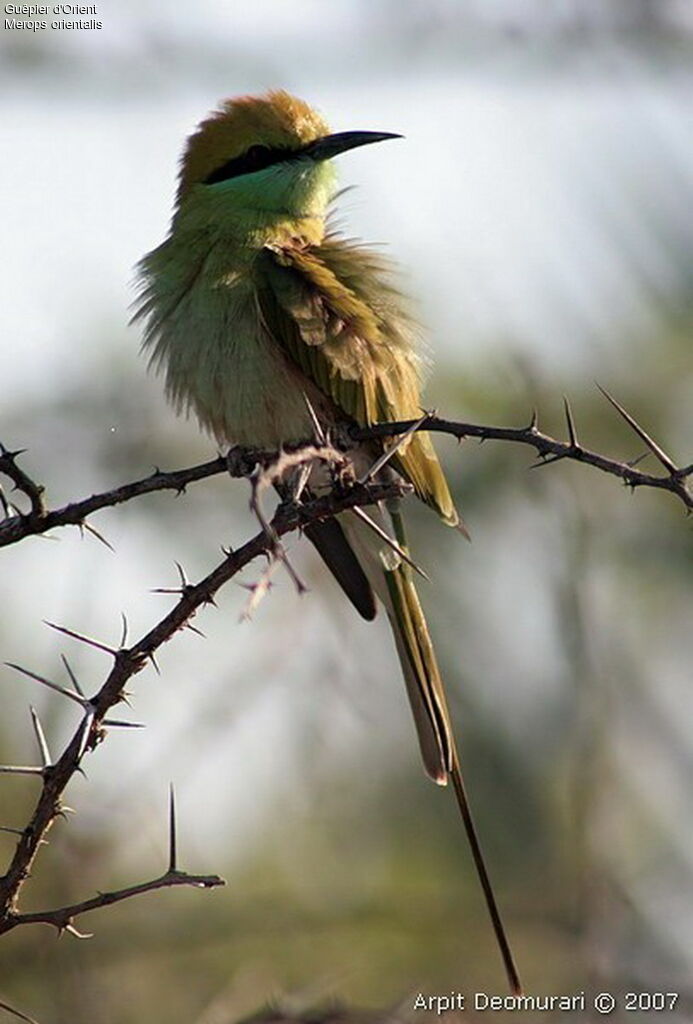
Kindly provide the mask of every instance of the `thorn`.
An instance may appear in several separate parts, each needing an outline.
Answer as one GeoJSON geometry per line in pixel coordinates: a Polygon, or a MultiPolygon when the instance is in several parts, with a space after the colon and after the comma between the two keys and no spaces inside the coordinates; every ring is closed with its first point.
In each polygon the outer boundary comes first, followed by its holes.
{"type": "MultiPolygon", "coordinates": [[[[21,829],[12,827],[4,826],[0,826],[0,832],[4,832],[17,835],[21,837],[27,832],[27,829],[21,829]]],[[[50,845],[49,841],[41,837],[38,841],[38,845],[50,845]]]]}
{"type": "Polygon", "coordinates": [[[269,561],[258,582],[250,584],[240,582],[238,585],[250,592],[250,596],[239,617],[239,622],[249,621],[262,600],[272,587],[273,583],[271,576],[279,563],[279,559],[275,557],[269,561]]]}
{"type": "Polygon", "coordinates": [[[596,385],[601,392],[643,441],[660,462],[668,471],[672,476],[676,476],[679,471],[677,466],[666,453],[650,436],[612,395],[597,383],[596,385]]]}
{"type": "Polygon", "coordinates": [[[650,452],[645,452],[633,459],[626,462],[625,464],[630,468],[634,469],[644,460],[650,455],[650,452]]]}
{"type": "Polygon", "coordinates": [[[128,633],[128,625],[127,618],[124,612],[121,612],[122,629],[121,636],[120,648],[123,649],[126,645],[128,633]]]}
{"type": "Polygon", "coordinates": [[[142,723],[110,719],[103,719],[101,725],[112,728],[115,727],[137,729],[142,729],[146,728],[146,724],[142,723]]]}
{"type": "Polygon", "coordinates": [[[177,568],[179,575],[181,586],[184,589],[189,585],[183,568],[181,564],[176,560],[175,564],[177,568]]]}
{"type": "Polygon", "coordinates": [[[294,569],[279,538],[271,523],[267,521],[261,506],[260,495],[261,486],[266,485],[261,474],[261,468],[258,463],[250,477],[251,487],[250,509],[255,515],[263,532],[270,543],[273,555],[281,561],[294,584],[300,596],[308,592],[308,588],[294,569]]]}
{"type": "Polygon", "coordinates": [[[185,628],[200,636],[202,638],[206,638],[205,634],[197,627],[188,621],[185,625],[185,628]]]}
{"type": "Polygon", "coordinates": [[[86,714],[83,720],[82,731],[80,737],[80,742],[77,755],[77,761],[80,761],[86,749],[90,737],[95,715],[94,710],[92,710],[86,714]]]}
{"type": "Polygon", "coordinates": [[[85,940],[90,939],[94,937],[94,933],[83,933],[78,930],[74,925],[70,924],[64,925],[62,930],[66,931],[72,935],[76,938],[81,940],[85,940]]]}
{"type": "Polygon", "coordinates": [[[118,655],[119,651],[115,649],[67,628],[51,622],[48,620],[43,620],[46,625],[53,629],[81,642],[107,653],[114,657],[118,655]]]}
{"type": "Polygon", "coordinates": [[[296,479],[292,488],[293,492],[291,496],[291,499],[295,505],[300,505],[302,496],[310,478],[312,467],[308,462],[299,468],[296,479]]]}
{"type": "Polygon", "coordinates": [[[17,458],[26,453],[28,449],[24,449],[10,450],[0,443],[0,453],[7,458],[10,462],[14,462],[17,458]]]}
{"type": "Polygon", "coordinates": [[[105,537],[89,523],[86,520],[78,524],[81,532],[85,530],[92,534],[92,535],[112,552],[115,554],[115,549],[105,537]]]}
{"type": "Polygon", "coordinates": [[[5,662],[6,666],[44,685],[57,692],[83,707],[87,706],[88,702],[83,696],[72,691],[48,679],[18,665],[14,663],[5,662]]]}
{"type": "Polygon", "coordinates": [[[468,528],[462,516],[458,512],[459,518],[458,522],[455,527],[455,528],[467,541],[471,543],[472,539],[468,528]]]}
{"type": "Polygon", "coordinates": [[[296,590],[299,596],[309,593],[309,588],[303,581],[294,568],[287,555],[283,547],[280,544],[280,551],[279,558],[287,571],[293,582],[296,590]]]}
{"type": "MultiPolygon", "coordinates": [[[[161,677],[161,672],[155,656],[154,652],[150,652],[148,656],[157,675],[161,677]]],[[[128,701],[126,699],[126,703],[130,706],[128,701]]]]}
{"type": "Polygon", "coordinates": [[[541,468],[550,464],[561,460],[566,457],[567,453],[563,452],[563,453],[548,455],[541,454],[539,460],[531,465],[530,465],[529,469],[541,468]]]}
{"type": "Polygon", "coordinates": [[[538,413],[536,407],[533,407],[530,422],[527,428],[528,431],[532,433],[536,433],[538,429],[538,413]]]}
{"type": "Polygon", "coordinates": [[[382,453],[381,455],[365,474],[358,481],[359,484],[365,484],[370,480],[382,469],[410,438],[433,414],[425,411],[424,414],[403,433],[397,439],[393,446],[382,453]]]}
{"type": "Polygon", "coordinates": [[[77,679],[77,678],[70,665],[65,655],[61,654],[61,659],[69,676],[73,686],[78,695],[84,699],[86,699],[85,694],[77,679]]]}
{"type": "Polygon", "coordinates": [[[316,439],[321,445],[325,445],[327,442],[326,435],[321,423],[319,421],[313,406],[305,392],[304,391],[302,396],[307,407],[312,423],[316,439]]]}
{"type": "Polygon", "coordinates": [[[563,395],[564,408],[567,424],[569,437],[570,447],[574,449],[579,447],[574,419],[569,401],[566,395],[563,395]]]}
{"type": "Polygon", "coordinates": [[[30,706],[30,711],[32,722],[44,769],[50,767],[52,763],[50,752],[47,743],[44,731],[41,724],[38,714],[33,706],[30,706]]]}
{"type": "MultiPolygon", "coordinates": [[[[0,831],[5,831],[12,836],[24,836],[26,828],[13,828],[9,825],[0,825],[0,831]]],[[[48,839],[43,842],[47,843],[48,839]]]]}
{"type": "MultiPolygon", "coordinates": [[[[77,811],[73,808],[65,804],[61,804],[55,812],[55,816],[63,818],[66,822],[68,820],[68,816],[77,814],[77,811]]],[[[85,774],[78,767],[76,770],[83,774],[85,774]]]]}
{"type": "Polygon", "coordinates": [[[46,770],[42,767],[26,766],[0,765],[0,774],[37,775],[43,776],[46,770]]]}
{"type": "Polygon", "coordinates": [[[417,565],[403,548],[392,538],[360,507],[355,506],[350,510],[354,513],[364,522],[383,540],[413,569],[423,578],[430,582],[430,579],[423,569],[417,565]]]}
{"type": "Polygon", "coordinates": [[[23,1013],[4,1001],[0,1001],[0,1008],[19,1019],[30,1024],[38,1024],[38,1022],[33,1018],[23,1013]]]}
{"type": "Polygon", "coordinates": [[[174,783],[170,783],[169,794],[169,861],[167,874],[173,874],[177,872],[177,846],[176,823],[175,794],[173,784],[174,783]]]}

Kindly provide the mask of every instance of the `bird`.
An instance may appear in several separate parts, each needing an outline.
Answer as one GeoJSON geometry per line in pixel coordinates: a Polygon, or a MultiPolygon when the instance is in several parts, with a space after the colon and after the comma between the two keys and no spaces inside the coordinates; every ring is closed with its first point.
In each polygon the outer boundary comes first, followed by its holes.
{"type": "MultiPolygon", "coordinates": [[[[258,96],[241,96],[225,100],[189,135],[182,157],[169,236],[138,263],[139,291],[133,318],[143,323],[143,348],[152,367],[163,375],[167,397],[178,413],[191,414],[221,444],[274,450],[315,437],[316,426],[323,432],[421,418],[422,359],[417,325],[391,265],[375,248],[343,237],[330,216],[337,188],[334,158],[359,147],[402,137],[398,133],[360,130],[332,133],[322,115],[307,102],[281,89],[258,96]]],[[[395,533],[388,545],[351,512],[309,525],[304,531],[359,614],[370,621],[382,603],[391,624],[426,772],[440,786],[452,782],[511,990],[521,992],[520,980],[491,885],[467,799],[442,679],[413,576],[399,501],[372,510],[380,532],[395,533]]],[[[396,446],[379,472],[380,479],[401,479],[448,525],[465,531],[429,434],[415,430],[396,446]]],[[[350,454],[357,472],[368,467],[383,453],[383,442],[352,442],[350,454]]],[[[317,492],[325,485],[316,470],[307,483],[317,492]]]]}

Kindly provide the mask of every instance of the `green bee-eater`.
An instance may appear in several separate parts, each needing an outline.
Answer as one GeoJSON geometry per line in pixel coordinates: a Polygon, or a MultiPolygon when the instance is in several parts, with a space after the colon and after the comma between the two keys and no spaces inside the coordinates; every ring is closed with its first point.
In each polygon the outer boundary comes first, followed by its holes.
{"type": "MultiPolygon", "coordinates": [[[[335,191],[334,157],[350,149],[397,136],[390,133],[355,131],[331,134],[323,118],[306,103],[280,90],[264,96],[227,100],[191,134],[182,159],[175,210],[168,238],[140,262],[142,289],[137,315],[146,320],[144,345],[154,366],[164,371],[167,395],[178,410],[192,411],[220,443],[272,448],[315,437],[315,416],[327,432],[337,426],[419,418],[421,362],[416,350],[416,329],[384,259],[365,246],[346,240],[325,226],[328,206],[335,191]]],[[[520,988],[469,814],[440,673],[409,566],[348,511],[335,519],[311,526],[305,531],[357,610],[368,620],[376,615],[376,596],[386,609],[395,638],[427,774],[442,786],[452,779],[513,990],[520,988]]],[[[448,486],[428,434],[412,434],[387,466],[410,482],[418,496],[453,527],[460,523],[448,486]]],[[[398,507],[375,513],[390,525],[400,546],[406,544],[398,507]]],[[[381,451],[374,442],[355,448],[353,459],[365,468],[381,451]]]]}

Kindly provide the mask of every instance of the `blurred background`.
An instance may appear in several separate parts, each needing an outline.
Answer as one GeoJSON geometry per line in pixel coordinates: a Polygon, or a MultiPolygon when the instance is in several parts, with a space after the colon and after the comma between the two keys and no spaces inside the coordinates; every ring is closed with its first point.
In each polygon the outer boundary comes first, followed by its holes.
{"type": "MultiPolygon", "coordinates": [[[[620,458],[637,458],[642,448],[594,387],[607,386],[681,464],[693,458],[690,339],[693,271],[693,7],[684,0],[427,0],[256,0],[251,4],[99,3],[101,30],[5,31],[0,40],[1,212],[5,239],[0,291],[0,441],[28,451],[21,461],[57,505],[149,473],[209,459],[216,449],[191,423],[176,421],[139,354],[139,331],[128,326],[134,263],[167,232],[179,153],[186,135],[221,97],[285,86],[320,107],[334,128],[400,131],[406,140],[342,158],[340,216],[347,233],[387,244],[418,303],[435,362],[425,399],[449,418],[522,426],[536,406],[543,428],[562,434],[562,394],[569,395],[584,443],[620,458]]],[[[146,731],[112,731],[67,793],[78,814],[56,824],[23,895],[24,909],[58,905],[152,877],[166,864],[166,786],[177,785],[182,866],[227,877],[225,890],[157,892],[81,919],[89,943],[36,927],[3,938],[0,996],[49,1024],[230,1024],[274,1002],[299,1012],[334,1003],[409,1016],[416,992],[505,991],[502,972],[451,796],[424,779],[387,623],[358,621],[305,542],[291,538],[290,555],[311,588],[301,600],[282,573],[250,623],[238,623],[248,593],[234,582],[195,621],[207,638],[181,633],[132,684],[132,716],[146,731]]],[[[667,493],[630,492],[595,470],[565,463],[530,471],[531,453],[517,446],[451,442],[436,442],[474,539],[471,546],[412,504],[413,548],[434,582],[420,587],[447,682],[480,832],[527,989],[539,993],[611,990],[681,991],[675,1020],[693,1020],[693,844],[691,652],[692,530],[679,504],[667,493]]],[[[194,581],[254,531],[245,483],[217,479],[192,486],[185,496],[153,495],[93,518],[116,552],[70,528],[2,551],[0,657],[62,681],[60,655],[66,654],[88,693],[101,686],[109,661],[45,628],[46,619],[117,644],[124,612],[133,641],[164,615],[172,600],[151,590],[177,584],[176,559],[194,581]]],[[[35,755],[27,705],[38,707],[55,754],[77,727],[77,711],[37,684],[1,669],[0,762],[30,764],[35,755]]],[[[0,825],[24,826],[38,791],[32,778],[1,777],[0,825]]],[[[2,861],[12,856],[14,838],[0,833],[2,861]]]]}

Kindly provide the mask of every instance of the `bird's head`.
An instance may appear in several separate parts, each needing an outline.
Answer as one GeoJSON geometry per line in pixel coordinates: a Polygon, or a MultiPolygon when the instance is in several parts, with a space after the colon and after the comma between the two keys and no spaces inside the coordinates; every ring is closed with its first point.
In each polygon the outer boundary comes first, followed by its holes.
{"type": "Polygon", "coordinates": [[[398,136],[392,133],[355,131],[331,134],[321,115],[303,101],[283,91],[274,91],[260,97],[243,97],[224,101],[218,110],[202,122],[189,138],[182,158],[177,197],[178,210],[183,212],[187,206],[206,207],[211,216],[270,226],[274,223],[324,217],[327,204],[334,189],[334,174],[330,159],[352,148],[398,136]]]}

